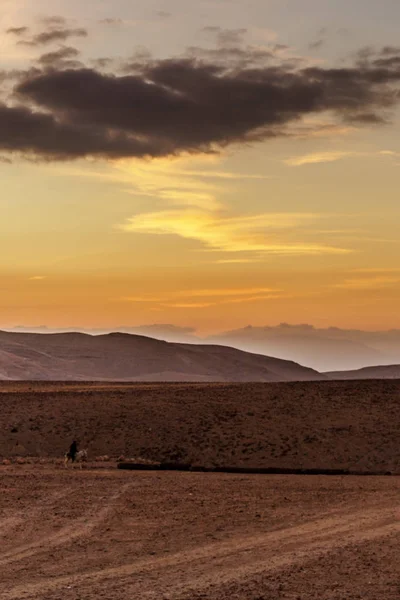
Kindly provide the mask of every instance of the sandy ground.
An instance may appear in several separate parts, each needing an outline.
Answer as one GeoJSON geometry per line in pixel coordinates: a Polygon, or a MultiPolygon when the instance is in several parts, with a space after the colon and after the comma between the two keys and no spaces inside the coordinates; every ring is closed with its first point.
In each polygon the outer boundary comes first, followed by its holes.
{"type": "Polygon", "coordinates": [[[400,598],[400,567],[398,556],[400,545],[400,479],[395,477],[254,476],[166,472],[125,472],[110,468],[65,469],[56,465],[13,465],[0,467],[0,599],[5,600],[41,599],[46,600],[142,599],[198,600],[202,599],[301,600],[392,600],[400,598]]]}

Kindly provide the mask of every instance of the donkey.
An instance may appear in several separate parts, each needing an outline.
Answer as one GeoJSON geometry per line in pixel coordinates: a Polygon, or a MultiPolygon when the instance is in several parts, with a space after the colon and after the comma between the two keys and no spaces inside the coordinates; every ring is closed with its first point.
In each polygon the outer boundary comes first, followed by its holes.
{"type": "Polygon", "coordinates": [[[87,460],[88,454],[87,449],[83,449],[79,451],[78,451],[75,456],[75,461],[73,461],[69,453],[69,452],[65,454],[64,459],[64,463],[65,467],[67,467],[69,462],[76,462],[80,464],[80,468],[82,468],[82,464],[87,462],[87,460]]]}

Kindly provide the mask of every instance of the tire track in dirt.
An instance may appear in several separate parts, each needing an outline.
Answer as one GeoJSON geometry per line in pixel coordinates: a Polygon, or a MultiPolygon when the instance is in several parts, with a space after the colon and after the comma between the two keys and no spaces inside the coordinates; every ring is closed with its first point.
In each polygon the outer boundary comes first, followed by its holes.
{"type": "Polygon", "coordinates": [[[46,515],[53,505],[57,503],[68,495],[69,490],[61,490],[49,495],[42,495],[28,510],[24,509],[24,517],[12,515],[0,521],[0,540],[4,538],[8,539],[12,531],[14,531],[25,522],[34,522],[42,514],[46,515]]]}
{"type": "MultiPolygon", "coordinates": [[[[72,525],[63,528],[59,531],[50,535],[45,536],[33,542],[22,545],[0,554],[0,567],[7,565],[11,566],[15,563],[42,554],[69,543],[87,536],[111,514],[115,502],[133,485],[130,483],[124,485],[108,498],[106,504],[102,507],[98,504],[91,508],[90,512],[83,515],[74,521],[72,525]]],[[[64,496],[69,492],[65,492],[59,496],[64,496]]],[[[29,519],[29,512],[27,516],[29,519]]]]}
{"type": "Polygon", "coordinates": [[[141,559],[133,563],[74,575],[69,575],[43,580],[37,583],[18,586],[0,595],[1,600],[45,598],[49,593],[72,587],[80,592],[100,584],[102,591],[109,585],[112,590],[129,585],[129,593],[142,598],[155,599],[172,593],[179,594],[190,591],[200,590],[234,581],[243,580],[258,573],[275,571],[316,558],[340,547],[359,544],[400,532],[400,522],[393,508],[379,509],[375,508],[355,511],[314,520],[298,525],[257,535],[234,538],[197,547],[168,556],[141,559]]]}

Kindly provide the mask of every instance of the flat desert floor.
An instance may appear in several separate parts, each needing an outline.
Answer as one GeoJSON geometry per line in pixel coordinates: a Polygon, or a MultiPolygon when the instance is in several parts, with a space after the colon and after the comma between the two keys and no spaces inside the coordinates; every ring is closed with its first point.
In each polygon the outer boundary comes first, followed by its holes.
{"type": "Polygon", "coordinates": [[[203,599],[300,600],[397,600],[400,596],[400,478],[394,477],[264,476],[167,472],[128,472],[110,468],[64,468],[50,463],[0,466],[0,599],[5,600],[92,600],[96,599],[119,600],[198,600],[203,599]]]}
{"type": "Polygon", "coordinates": [[[119,457],[150,460],[157,462],[177,462],[203,466],[264,467],[299,469],[310,468],[400,473],[399,433],[400,419],[400,381],[328,382],[311,382],[259,384],[126,384],[26,382],[0,382],[0,460],[19,457],[58,458],[63,456],[73,439],[78,439],[81,448],[87,448],[90,460],[107,455],[115,461],[119,457]]]}

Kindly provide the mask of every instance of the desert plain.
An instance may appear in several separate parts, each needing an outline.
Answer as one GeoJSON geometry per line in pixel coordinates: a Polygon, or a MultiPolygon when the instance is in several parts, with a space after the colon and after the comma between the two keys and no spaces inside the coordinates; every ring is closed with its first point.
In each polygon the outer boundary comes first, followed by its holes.
{"type": "Polygon", "coordinates": [[[105,599],[236,600],[318,600],[392,600],[400,598],[400,505],[399,455],[400,381],[338,382],[314,382],[257,384],[80,384],[9,382],[1,384],[0,447],[0,599],[83,600],[105,599]],[[125,471],[117,469],[119,459],[152,462],[173,461],[192,465],[291,468],[348,469],[366,473],[391,473],[391,476],[265,475],[163,471],[125,471]],[[62,457],[74,437],[90,452],[87,465],[64,468],[62,457]]]}

